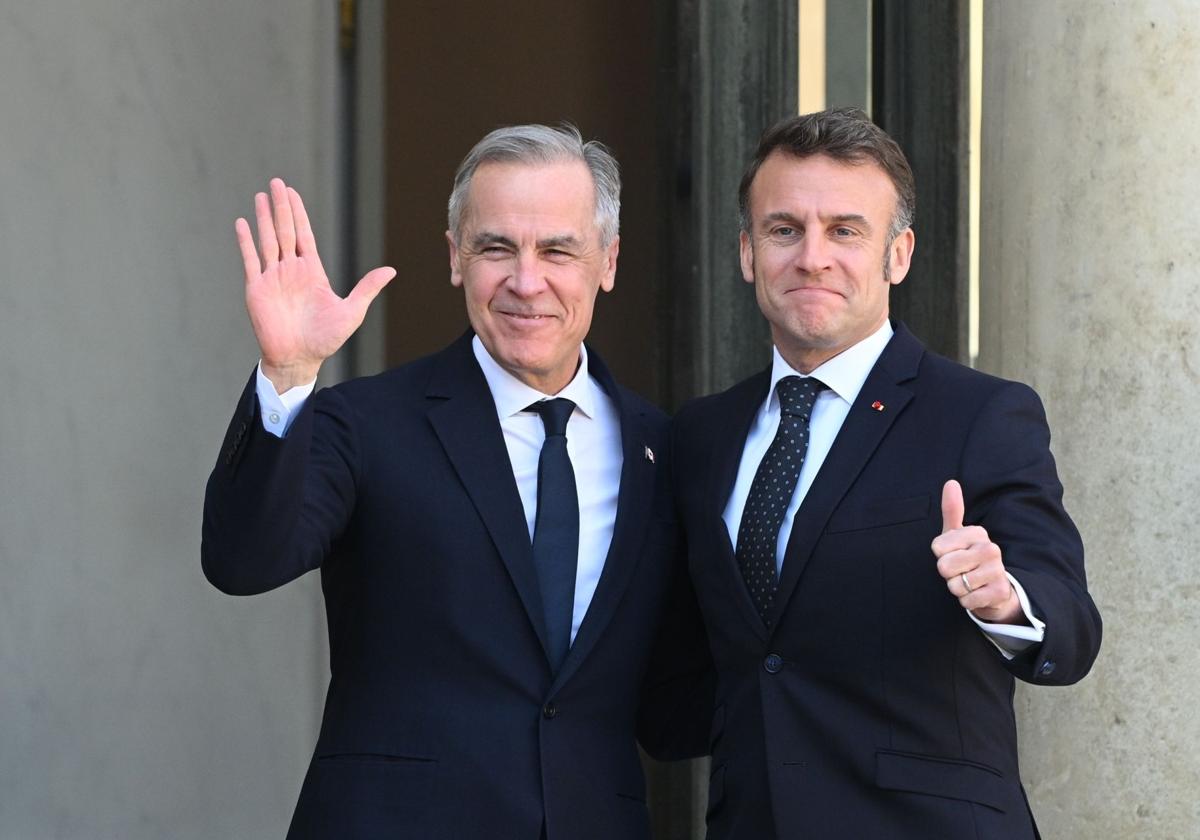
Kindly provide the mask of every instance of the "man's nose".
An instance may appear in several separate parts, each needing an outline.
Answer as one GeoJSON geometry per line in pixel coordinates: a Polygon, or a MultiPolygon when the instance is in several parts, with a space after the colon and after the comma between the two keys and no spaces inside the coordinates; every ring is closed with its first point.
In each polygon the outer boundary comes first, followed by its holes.
{"type": "Polygon", "coordinates": [[[517,257],[516,264],[509,280],[509,286],[512,292],[520,296],[531,296],[541,291],[545,283],[540,267],[540,262],[534,253],[520,252],[517,257]]]}
{"type": "Polygon", "coordinates": [[[831,250],[827,241],[822,236],[804,236],[797,247],[795,264],[798,269],[807,273],[818,273],[829,268],[831,264],[831,250]]]}

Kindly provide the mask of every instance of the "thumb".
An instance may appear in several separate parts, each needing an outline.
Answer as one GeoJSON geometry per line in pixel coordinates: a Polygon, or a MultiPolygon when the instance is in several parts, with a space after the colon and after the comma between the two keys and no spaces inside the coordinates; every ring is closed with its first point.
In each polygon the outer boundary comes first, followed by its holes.
{"type": "Polygon", "coordinates": [[[964,501],[961,485],[955,480],[949,480],[944,484],[941,504],[943,523],[943,533],[963,527],[964,509],[964,501]]]}
{"type": "Polygon", "coordinates": [[[380,292],[396,275],[395,269],[388,267],[380,267],[369,272],[356,284],[347,297],[351,301],[364,312],[370,304],[380,292]]]}

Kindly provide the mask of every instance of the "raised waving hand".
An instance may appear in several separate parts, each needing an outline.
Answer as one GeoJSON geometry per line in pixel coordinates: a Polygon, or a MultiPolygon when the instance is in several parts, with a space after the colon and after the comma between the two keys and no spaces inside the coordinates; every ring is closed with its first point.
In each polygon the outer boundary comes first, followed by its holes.
{"type": "Polygon", "coordinates": [[[260,192],[254,197],[259,244],[257,250],[248,221],[239,217],[234,225],[245,270],[245,301],[262,356],[262,369],[279,393],[314,380],[323,361],[335,353],[363,321],[370,304],[397,272],[388,266],[369,271],[343,299],[331,287],[319,256],[313,232],[300,195],[277,178],[270,180],[270,197],[260,192]]]}

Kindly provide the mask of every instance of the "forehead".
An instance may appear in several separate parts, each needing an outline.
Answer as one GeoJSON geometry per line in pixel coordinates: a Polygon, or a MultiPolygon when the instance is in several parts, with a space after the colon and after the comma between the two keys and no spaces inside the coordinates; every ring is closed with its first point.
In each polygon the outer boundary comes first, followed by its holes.
{"type": "Polygon", "coordinates": [[[472,177],[465,209],[465,221],[470,226],[510,224],[567,227],[581,230],[594,224],[595,199],[592,174],[581,160],[539,164],[489,162],[481,165],[472,177]]]}
{"type": "Polygon", "coordinates": [[[896,207],[897,193],[889,177],[879,165],[869,160],[859,163],[843,162],[821,154],[801,158],[776,150],[765,160],[755,175],[749,190],[749,202],[752,215],[757,218],[772,213],[816,212],[822,215],[858,214],[870,218],[889,219],[896,207]]]}

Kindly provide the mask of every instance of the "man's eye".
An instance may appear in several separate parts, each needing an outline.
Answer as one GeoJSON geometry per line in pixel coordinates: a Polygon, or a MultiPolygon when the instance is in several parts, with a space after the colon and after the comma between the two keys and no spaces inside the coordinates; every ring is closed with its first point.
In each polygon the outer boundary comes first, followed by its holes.
{"type": "Polygon", "coordinates": [[[773,235],[781,237],[792,237],[798,234],[799,232],[796,228],[789,226],[781,226],[776,228],[772,231],[773,235]]]}
{"type": "Polygon", "coordinates": [[[848,237],[852,236],[856,233],[853,229],[846,227],[838,227],[833,230],[835,236],[840,237],[848,237]]]}

